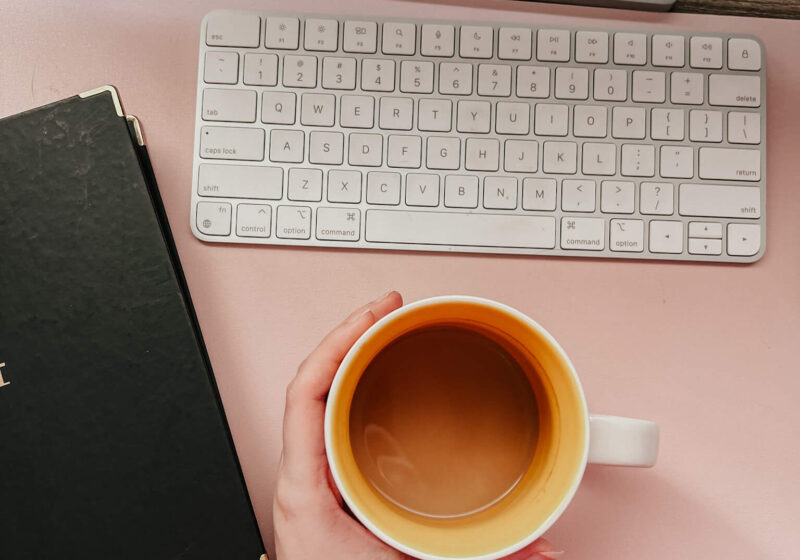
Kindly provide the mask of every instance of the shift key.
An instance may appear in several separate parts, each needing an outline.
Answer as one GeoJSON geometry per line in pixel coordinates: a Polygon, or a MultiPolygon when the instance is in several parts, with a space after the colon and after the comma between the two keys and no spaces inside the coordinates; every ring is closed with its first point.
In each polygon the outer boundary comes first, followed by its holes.
{"type": "Polygon", "coordinates": [[[200,151],[200,158],[216,159],[260,161],[264,159],[264,148],[265,134],[263,129],[255,128],[221,127],[206,126],[201,128],[200,151]]]}

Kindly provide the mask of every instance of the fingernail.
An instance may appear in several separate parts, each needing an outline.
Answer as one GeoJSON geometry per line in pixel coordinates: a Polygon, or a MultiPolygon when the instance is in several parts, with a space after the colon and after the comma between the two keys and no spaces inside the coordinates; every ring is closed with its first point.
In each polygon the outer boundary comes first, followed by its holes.
{"type": "Polygon", "coordinates": [[[395,290],[390,290],[388,291],[375,300],[376,302],[381,301],[390,295],[395,290]]]}
{"type": "MultiPolygon", "coordinates": [[[[539,556],[553,560],[555,560],[563,557],[565,553],[564,551],[547,551],[545,552],[539,552],[538,554],[539,556]]],[[[535,556],[530,560],[535,560],[535,556]]]]}
{"type": "Polygon", "coordinates": [[[347,322],[350,323],[356,323],[362,319],[366,315],[372,312],[371,311],[370,309],[366,309],[361,313],[352,318],[347,322]]]}

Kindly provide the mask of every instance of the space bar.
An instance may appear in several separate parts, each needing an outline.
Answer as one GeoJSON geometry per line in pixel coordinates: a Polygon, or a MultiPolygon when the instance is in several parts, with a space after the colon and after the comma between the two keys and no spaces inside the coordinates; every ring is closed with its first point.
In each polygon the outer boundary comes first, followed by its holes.
{"type": "Polygon", "coordinates": [[[395,210],[367,210],[365,239],[370,242],[387,243],[526,248],[555,248],[555,218],[546,216],[529,216],[505,214],[485,214],[450,212],[430,212],[395,210]]]}

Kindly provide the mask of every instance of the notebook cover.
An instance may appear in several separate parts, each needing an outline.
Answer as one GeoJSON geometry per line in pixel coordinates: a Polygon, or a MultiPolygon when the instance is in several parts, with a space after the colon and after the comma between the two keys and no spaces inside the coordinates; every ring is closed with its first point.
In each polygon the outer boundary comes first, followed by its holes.
{"type": "Polygon", "coordinates": [[[169,559],[258,560],[264,549],[144,147],[138,144],[133,123],[125,120],[115,90],[107,88],[85,97],[77,96],[0,121],[0,445],[0,559],[7,560],[50,558],[71,559],[169,559]]]}

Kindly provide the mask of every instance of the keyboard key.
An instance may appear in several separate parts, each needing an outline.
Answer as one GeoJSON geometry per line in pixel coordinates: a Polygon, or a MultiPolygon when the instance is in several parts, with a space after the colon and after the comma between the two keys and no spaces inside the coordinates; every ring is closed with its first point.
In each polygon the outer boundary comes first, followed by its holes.
{"type": "Polygon", "coordinates": [[[575,61],[581,63],[588,63],[603,64],[608,62],[609,37],[607,32],[601,32],[579,31],[576,34],[576,42],[575,61]]]}
{"type": "Polygon", "coordinates": [[[257,93],[253,90],[215,89],[208,88],[203,91],[202,114],[202,119],[208,121],[255,122],[257,99],[257,93]]]}
{"type": "Polygon", "coordinates": [[[278,167],[272,167],[236,165],[200,164],[198,172],[198,195],[206,197],[246,198],[279,200],[282,196],[283,170],[278,167]]]}
{"type": "Polygon", "coordinates": [[[571,250],[583,250],[600,251],[605,248],[605,221],[601,218],[586,218],[569,216],[561,218],[561,248],[571,250]]]}
{"type": "Polygon", "coordinates": [[[264,159],[264,130],[251,128],[219,127],[203,126],[200,133],[200,157],[205,158],[235,160],[243,160],[260,161],[264,159]]]}
{"type": "Polygon", "coordinates": [[[759,218],[761,214],[761,204],[760,189],[756,187],[721,185],[699,184],[685,184],[680,184],[679,213],[685,216],[726,217],[735,218],[759,218]]]}
{"type": "Polygon", "coordinates": [[[610,230],[610,240],[609,247],[612,251],[619,252],[644,252],[644,223],[642,220],[624,219],[612,219],[609,224],[610,230]]]}
{"type": "Polygon", "coordinates": [[[549,95],[549,85],[550,79],[549,68],[538,66],[517,66],[517,96],[524,98],[547,98],[549,95]]]}
{"type": "Polygon", "coordinates": [[[273,86],[277,85],[278,75],[278,59],[277,55],[271,54],[263,54],[247,53],[244,57],[243,83],[247,85],[269,86],[273,86]]]}
{"type": "Polygon", "coordinates": [[[530,28],[515,28],[503,27],[499,29],[498,40],[498,58],[505,60],[530,60],[532,56],[532,33],[530,28]]]}
{"type": "Polygon", "coordinates": [[[536,172],[538,168],[538,144],[536,141],[522,140],[506,140],[504,150],[504,170],[509,172],[532,173],[536,172]]]}
{"type": "Polygon", "coordinates": [[[717,106],[752,107],[759,107],[761,103],[761,77],[755,76],[712,74],[709,78],[709,104],[717,106]]]}
{"type": "Polygon", "coordinates": [[[722,239],[722,224],[715,222],[690,222],[689,227],[689,238],[722,239]]]}
{"type": "Polygon", "coordinates": [[[694,175],[694,149],[688,146],[664,145],[660,149],[660,161],[659,174],[665,178],[692,178],[694,175]]]}
{"type": "Polygon", "coordinates": [[[572,142],[557,142],[549,141],[544,143],[544,148],[542,168],[544,172],[548,173],[567,174],[575,174],[577,167],[577,144],[572,142]]]}
{"type": "Polygon", "coordinates": [[[344,136],[341,132],[312,131],[309,136],[309,154],[308,158],[309,162],[314,164],[341,165],[343,162],[344,146],[344,136]]]}
{"type": "Polygon", "coordinates": [[[357,166],[376,167],[382,165],[383,136],[379,134],[363,134],[355,133],[349,135],[349,150],[348,161],[350,165],[357,166]]]}
{"type": "Polygon", "coordinates": [[[400,191],[401,177],[399,173],[381,172],[369,172],[367,175],[367,194],[366,198],[368,204],[387,205],[397,205],[400,203],[401,189],[400,191]]]}
{"type": "Polygon", "coordinates": [[[276,236],[280,238],[291,239],[310,239],[311,235],[311,216],[312,212],[311,208],[304,206],[278,206],[276,220],[276,236]]]}
{"type": "Polygon", "coordinates": [[[605,106],[575,105],[574,110],[573,133],[576,137],[583,137],[602,138],[607,135],[607,109],[605,106]]]}
{"type": "Polygon", "coordinates": [[[760,44],[754,40],[743,38],[732,38],[728,40],[728,67],[732,70],[743,70],[756,71],[761,69],[762,65],[762,56],[760,44]]]}
{"type": "Polygon", "coordinates": [[[260,18],[256,15],[227,12],[216,12],[208,16],[206,31],[206,44],[210,46],[243,47],[258,47],[260,43],[260,18]]]}
{"type": "Polygon", "coordinates": [[[759,252],[761,245],[761,227],[756,224],[728,224],[727,233],[727,251],[729,255],[738,256],[752,256],[759,252]]]}
{"type": "Polygon", "coordinates": [[[265,91],[262,96],[262,101],[261,122],[271,124],[294,124],[295,120],[296,106],[296,98],[294,93],[286,92],[281,92],[265,91]]]}
{"type": "Polygon", "coordinates": [[[651,138],[655,140],[672,140],[677,141],[684,140],[685,136],[684,127],[684,121],[685,115],[683,109],[664,109],[654,108],[651,112],[651,138]]]}
{"type": "Polygon", "coordinates": [[[488,176],[484,178],[483,204],[484,208],[491,209],[515,209],[517,204],[517,179],[513,177],[496,177],[488,176]]]}
{"type": "Polygon", "coordinates": [[[690,254],[709,255],[720,255],[722,252],[722,239],[704,239],[692,238],[690,237],[688,241],[688,251],[690,254]]]}
{"type": "Polygon", "coordinates": [[[391,130],[411,130],[413,118],[413,99],[405,97],[382,97],[380,101],[379,125],[381,129],[391,130]]]}
{"type": "Polygon", "coordinates": [[[472,94],[472,65],[461,63],[446,63],[442,62],[439,67],[439,93],[447,95],[468,95],[472,94]]]}
{"type": "Polygon", "coordinates": [[[316,87],[317,81],[317,59],[313,56],[286,55],[283,60],[284,64],[282,84],[287,87],[310,88],[316,87]]]}
{"type": "Polygon", "coordinates": [[[567,136],[569,129],[569,107],[566,105],[537,103],[535,107],[534,128],[535,134],[539,136],[567,136]]]}
{"type": "Polygon", "coordinates": [[[296,50],[299,46],[299,22],[298,18],[286,17],[266,17],[265,42],[266,48],[296,50]]]}
{"type": "Polygon", "coordinates": [[[626,65],[645,65],[647,62],[647,38],[645,34],[639,33],[629,33],[617,32],[614,36],[614,52],[613,59],[615,64],[626,65]]]}
{"type": "Polygon", "coordinates": [[[693,104],[698,105],[702,104],[704,99],[703,88],[703,75],[698,73],[673,72],[671,75],[671,84],[670,88],[671,96],[671,102],[674,104],[693,104]]]}
{"type": "Polygon", "coordinates": [[[372,242],[487,247],[537,248],[553,248],[555,244],[555,219],[551,217],[447,212],[414,211],[368,210],[366,214],[366,228],[365,239],[372,242]]]}
{"type": "Polygon", "coordinates": [[[482,138],[470,138],[466,140],[466,153],[464,165],[466,170],[487,171],[497,171],[499,168],[499,159],[500,143],[498,139],[482,138]]]}
{"type": "Polygon", "coordinates": [[[400,69],[400,91],[406,93],[432,93],[434,88],[434,63],[427,61],[402,61],[400,69]]]}
{"type": "Polygon", "coordinates": [[[570,32],[566,30],[560,30],[538,29],[537,34],[536,59],[540,61],[546,61],[567,62],[570,58],[570,32]]]}
{"type": "Polygon", "coordinates": [[[338,46],[338,21],[329,19],[320,19],[308,18],[305,23],[305,29],[304,48],[308,51],[321,51],[332,52],[337,50],[338,46]]]}
{"type": "Polygon", "coordinates": [[[761,118],[759,113],[750,113],[734,112],[732,111],[728,113],[728,142],[739,144],[759,144],[761,141],[761,118]]]}
{"type": "Polygon", "coordinates": [[[291,168],[288,173],[288,178],[287,199],[294,201],[310,201],[319,202],[322,198],[322,185],[323,175],[322,171],[318,169],[300,168],[291,168]]]}
{"type": "Polygon", "coordinates": [[[450,100],[438,99],[420,99],[419,104],[419,110],[417,128],[422,131],[432,131],[447,132],[452,129],[452,103],[450,100]]]}
{"type": "Polygon", "coordinates": [[[255,237],[266,238],[270,236],[271,232],[271,206],[262,204],[239,204],[237,207],[236,234],[241,237],[255,237]]]}
{"type": "Polygon", "coordinates": [[[335,108],[336,96],[328,94],[306,93],[302,95],[300,124],[311,126],[333,126],[335,119],[335,108]]]}
{"type": "Polygon", "coordinates": [[[421,150],[422,140],[420,136],[402,135],[393,135],[389,135],[387,149],[387,164],[389,167],[404,168],[419,168],[421,165],[421,150]]]}
{"type": "Polygon", "coordinates": [[[554,211],[556,208],[556,182],[554,179],[528,178],[523,179],[523,189],[522,206],[524,210],[539,211],[554,211]]]}
{"type": "Polygon", "coordinates": [[[475,133],[488,133],[491,129],[491,117],[492,107],[489,102],[481,101],[458,101],[457,121],[456,128],[458,132],[475,133]]]}
{"type": "Polygon", "coordinates": [[[362,178],[360,171],[346,170],[339,170],[333,169],[328,172],[327,193],[327,200],[331,202],[357,204],[361,202],[362,178]]]}
{"type": "Polygon", "coordinates": [[[677,35],[654,35],[652,39],[652,65],[662,67],[683,67],[685,60],[685,56],[684,52],[685,46],[685,40],[683,36],[677,35]]]}
{"type": "Polygon", "coordinates": [[[623,176],[636,177],[652,177],[655,173],[655,149],[654,145],[625,144],[622,146],[621,159],[621,173],[623,176]]]}
{"type": "Polygon", "coordinates": [[[340,124],[342,127],[355,128],[372,128],[374,125],[374,98],[369,96],[347,95],[343,95],[340,99],[340,124]]]}
{"type": "Polygon", "coordinates": [[[482,96],[497,96],[506,97],[511,95],[511,77],[512,71],[511,66],[506,65],[480,64],[478,68],[478,76],[477,85],[478,94],[482,96]]]}
{"type": "Polygon", "coordinates": [[[632,182],[618,181],[603,181],[601,185],[601,211],[604,213],[615,213],[630,214],[634,212],[635,206],[634,200],[635,196],[635,184],[632,182]]]}
{"type": "Polygon", "coordinates": [[[743,181],[759,181],[761,177],[761,154],[760,150],[745,149],[711,148],[704,147],[699,149],[699,161],[698,176],[703,179],[717,179],[743,181]]]}
{"type": "Polygon", "coordinates": [[[561,209],[566,212],[594,212],[596,203],[596,185],[594,181],[582,180],[568,180],[566,179],[562,181],[562,198],[561,209]]]}
{"type": "Polygon", "coordinates": [[[358,241],[360,237],[360,211],[355,208],[318,208],[316,218],[316,238],[320,240],[329,241],[358,241]]]}
{"type": "Polygon", "coordinates": [[[589,79],[588,74],[588,70],[584,68],[576,68],[560,67],[556,69],[555,80],[555,97],[558,99],[578,99],[583,100],[588,99],[588,85],[589,79]]]}
{"type": "Polygon", "coordinates": [[[304,156],[304,132],[297,130],[287,130],[273,129],[270,133],[270,138],[269,157],[272,162],[284,162],[299,163],[303,162],[304,156]]]}
{"type": "Polygon", "coordinates": [[[623,70],[607,69],[596,69],[594,73],[594,90],[593,95],[595,100],[610,101],[623,101],[627,99],[627,72],[623,70]]]}
{"type": "Polygon", "coordinates": [[[368,59],[362,60],[362,73],[361,86],[364,91],[376,91],[389,92],[394,91],[395,85],[395,62],[390,60],[368,59]]]}
{"type": "Polygon", "coordinates": [[[416,41],[416,28],[415,24],[409,23],[401,23],[389,22],[383,24],[382,52],[385,54],[412,55],[415,53],[416,41]]]}
{"type": "Polygon", "coordinates": [[[640,211],[642,214],[659,215],[671,215],[674,211],[674,186],[672,183],[654,182],[642,182],[640,186],[640,211]]]}
{"type": "Polygon", "coordinates": [[[234,52],[207,52],[205,56],[204,71],[204,80],[207,83],[220,84],[236,84],[238,80],[238,54],[234,52]]]}
{"type": "Polygon", "coordinates": [[[718,111],[710,111],[692,110],[690,113],[689,137],[691,141],[698,142],[721,142],[723,136],[722,132],[723,124],[722,112],[718,111]]]}
{"type": "Polygon", "coordinates": [[[447,175],[445,178],[445,188],[444,203],[446,207],[455,208],[476,208],[478,205],[478,198],[479,182],[478,177],[469,175],[447,175]]]}
{"type": "Polygon", "coordinates": [[[490,27],[462,26],[460,30],[460,44],[459,53],[462,58],[472,58],[485,59],[492,58],[493,54],[493,29],[490,27]]]}
{"type": "Polygon", "coordinates": [[[326,89],[347,90],[351,90],[355,89],[356,83],[356,59],[352,58],[330,57],[323,58],[322,81],[322,87],[326,89]]]}
{"type": "Polygon", "coordinates": [[[363,21],[345,21],[344,28],[343,51],[351,53],[375,53],[377,49],[377,25],[375,22],[363,21]]]}
{"type": "Polygon", "coordinates": [[[646,131],[646,109],[639,107],[631,107],[617,106],[613,108],[612,117],[612,136],[615,138],[638,139],[644,139],[646,131]]]}
{"type": "Polygon", "coordinates": [[[529,133],[530,129],[530,105],[526,103],[520,103],[498,102],[496,106],[496,114],[495,131],[499,134],[506,134],[525,135],[529,133]]]}
{"type": "Polygon", "coordinates": [[[616,172],[616,144],[585,142],[582,147],[582,173],[588,175],[614,175],[616,172]]]}
{"type": "Polygon", "coordinates": [[[406,196],[405,203],[410,206],[433,207],[438,206],[439,202],[439,183],[440,179],[439,175],[413,173],[406,176],[406,196]]]}
{"type": "Polygon", "coordinates": [[[230,236],[231,228],[232,205],[228,203],[207,202],[198,202],[196,206],[196,226],[199,231],[207,235],[220,236],[230,236]]]}
{"type": "Polygon", "coordinates": [[[695,36],[690,39],[690,66],[694,68],[699,68],[718,69],[722,68],[722,39],[718,37],[703,37],[695,36]]]}
{"type": "Polygon", "coordinates": [[[452,57],[454,53],[454,43],[455,31],[453,25],[422,24],[421,47],[420,51],[423,56],[452,57]]]}
{"type": "Polygon", "coordinates": [[[683,223],[676,221],[664,221],[652,220],[649,225],[649,251],[656,253],[660,253],[677,254],[683,252],[683,223]]]}
{"type": "Polygon", "coordinates": [[[643,71],[633,71],[633,81],[631,97],[633,101],[637,102],[658,103],[663,103],[665,100],[665,82],[666,78],[665,73],[661,72],[643,71]]]}

